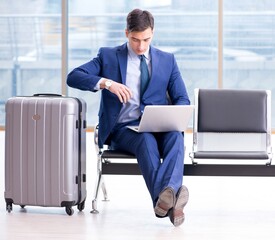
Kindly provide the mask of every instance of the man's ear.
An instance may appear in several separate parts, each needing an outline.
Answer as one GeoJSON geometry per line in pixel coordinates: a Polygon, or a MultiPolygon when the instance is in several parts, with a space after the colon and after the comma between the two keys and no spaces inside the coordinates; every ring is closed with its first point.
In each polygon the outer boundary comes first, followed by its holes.
{"type": "Polygon", "coordinates": [[[125,34],[128,39],[128,37],[129,32],[126,28],[125,30],[125,34]]]}

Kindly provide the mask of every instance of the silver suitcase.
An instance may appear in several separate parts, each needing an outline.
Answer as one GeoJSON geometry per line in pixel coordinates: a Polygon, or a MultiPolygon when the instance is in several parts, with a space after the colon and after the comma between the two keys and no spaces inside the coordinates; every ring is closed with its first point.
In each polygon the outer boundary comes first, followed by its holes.
{"type": "Polygon", "coordinates": [[[86,194],[86,102],[80,99],[51,94],[38,94],[30,97],[13,97],[9,99],[6,104],[5,157],[5,198],[7,211],[11,213],[13,204],[20,205],[23,209],[26,205],[50,207],[65,207],[67,215],[71,215],[75,212],[72,207],[76,205],[79,211],[84,210],[86,194]]]}

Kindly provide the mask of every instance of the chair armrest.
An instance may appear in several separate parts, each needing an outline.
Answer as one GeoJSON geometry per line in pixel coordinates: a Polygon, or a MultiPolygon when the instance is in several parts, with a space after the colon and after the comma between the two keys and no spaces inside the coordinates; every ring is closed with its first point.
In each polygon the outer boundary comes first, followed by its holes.
{"type": "Polygon", "coordinates": [[[96,152],[99,154],[103,151],[99,148],[98,143],[98,128],[99,128],[97,124],[94,129],[94,142],[96,150],[96,152]]]}

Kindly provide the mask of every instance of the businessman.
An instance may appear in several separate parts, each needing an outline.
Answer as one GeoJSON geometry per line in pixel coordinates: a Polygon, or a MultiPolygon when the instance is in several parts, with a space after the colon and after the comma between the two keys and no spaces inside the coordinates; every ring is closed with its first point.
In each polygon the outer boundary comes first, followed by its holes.
{"type": "Polygon", "coordinates": [[[125,34],[128,41],[121,46],[100,48],[97,57],[70,72],[67,79],[67,84],[71,87],[93,92],[102,90],[99,114],[99,130],[98,142],[100,147],[109,142],[113,148],[127,151],[135,154],[153,203],[154,212],[157,217],[168,217],[175,227],[181,225],[185,218],[183,210],[188,201],[189,195],[187,187],[182,185],[184,152],[184,138],[182,132],[149,133],[151,132],[137,133],[127,128],[128,125],[138,125],[144,109],[146,105],[168,105],[167,93],[170,97],[171,103],[175,105],[189,105],[190,103],[186,88],[177,65],[174,55],[160,50],[150,45],[154,32],[154,19],[151,12],[135,9],[128,14],[125,34]]]}

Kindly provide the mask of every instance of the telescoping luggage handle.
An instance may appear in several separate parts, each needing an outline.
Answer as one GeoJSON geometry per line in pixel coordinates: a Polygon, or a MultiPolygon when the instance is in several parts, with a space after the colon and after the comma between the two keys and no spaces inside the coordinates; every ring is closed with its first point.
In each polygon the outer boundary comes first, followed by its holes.
{"type": "Polygon", "coordinates": [[[38,96],[53,97],[62,97],[62,95],[61,94],[47,93],[36,93],[38,94],[33,94],[33,96],[38,96]]]}
{"type": "MultiPolygon", "coordinates": [[[[65,97],[64,95],[52,93],[37,93],[32,95],[35,97],[65,97]]],[[[74,99],[78,102],[79,108],[79,115],[82,111],[82,106],[81,101],[77,98],[74,97],[74,99]]]]}
{"type": "MultiPolygon", "coordinates": [[[[65,97],[64,95],[52,93],[37,93],[32,95],[34,96],[32,97],[65,97]]],[[[74,99],[78,102],[79,108],[79,115],[82,111],[82,106],[81,101],[77,98],[74,97],[74,99]]]]}

